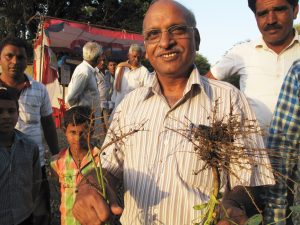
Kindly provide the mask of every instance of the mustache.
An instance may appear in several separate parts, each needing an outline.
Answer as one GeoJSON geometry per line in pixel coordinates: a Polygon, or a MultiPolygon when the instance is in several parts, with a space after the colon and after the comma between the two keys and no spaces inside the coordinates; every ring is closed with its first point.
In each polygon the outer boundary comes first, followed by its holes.
{"type": "Polygon", "coordinates": [[[164,54],[174,53],[178,53],[182,52],[181,49],[175,46],[173,47],[172,45],[170,48],[166,49],[160,49],[156,52],[155,57],[158,57],[164,54]]]}
{"type": "Polygon", "coordinates": [[[269,24],[264,27],[264,31],[267,31],[276,29],[280,29],[283,27],[281,25],[277,24],[269,24]]]}

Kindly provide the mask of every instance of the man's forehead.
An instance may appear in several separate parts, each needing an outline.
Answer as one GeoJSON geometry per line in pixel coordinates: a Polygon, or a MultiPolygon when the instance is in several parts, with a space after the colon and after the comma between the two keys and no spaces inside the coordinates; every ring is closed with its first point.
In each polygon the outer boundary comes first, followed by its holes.
{"type": "Polygon", "coordinates": [[[11,44],[9,44],[5,45],[2,49],[2,53],[4,51],[7,53],[19,54],[26,55],[26,49],[23,47],[16,46],[11,44]]]}
{"type": "Polygon", "coordinates": [[[154,28],[160,26],[162,21],[164,21],[167,19],[171,19],[175,21],[169,21],[174,23],[173,25],[177,24],[175,20],[175,19],[179,21],[180,19],[180,23],[187,23],[188,17],[188,12],[182,5],[177,2],[171,1],[158,1],[151,5],[146,14],[143,23],[143,29],[146,30],[154,28]],[[152,18],[160,18],[156,21],[152,18]]]}

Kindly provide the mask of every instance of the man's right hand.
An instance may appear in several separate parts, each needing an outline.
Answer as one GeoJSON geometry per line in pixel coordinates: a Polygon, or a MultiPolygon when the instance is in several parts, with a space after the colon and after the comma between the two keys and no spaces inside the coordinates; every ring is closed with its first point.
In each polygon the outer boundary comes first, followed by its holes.
{"type": "Polygon", "coordinates": [[[73,214],[76,219],[83,225],[97,225],[102,224],[109,219],[111,213],[115,215],[122,215],[123,210],[116,202],[116,196],[112,189],[107,186],[107,192],[109,197],[110,205],[108,205],[106,201],[101,194],[98,193],[94,188],[90,186],[90,184],[85,183],[80,185],[78,191],[75,202],[73,208],[73,214]]]}

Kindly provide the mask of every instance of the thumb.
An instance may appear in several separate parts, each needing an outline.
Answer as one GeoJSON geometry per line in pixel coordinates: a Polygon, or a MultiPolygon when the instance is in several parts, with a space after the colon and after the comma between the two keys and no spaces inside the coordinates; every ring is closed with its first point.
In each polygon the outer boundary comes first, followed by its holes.
{"type": "Polygon", "coordinates": [[[111,204],[110,209],[111,207],[111,212],[115,215],[121,215],[123,211],[123,208],[121,207],[117,204],[111,204]]]}
{"type": "Polygon", "coordinates": [[[107,193],[109,201],[111,212],[115,215],[121,215],[123,211],[123,208],[119,206],[117,199],[117,197],[116,193],[112,187],[111,189],[111,186],[107,184],[107,193]]]}

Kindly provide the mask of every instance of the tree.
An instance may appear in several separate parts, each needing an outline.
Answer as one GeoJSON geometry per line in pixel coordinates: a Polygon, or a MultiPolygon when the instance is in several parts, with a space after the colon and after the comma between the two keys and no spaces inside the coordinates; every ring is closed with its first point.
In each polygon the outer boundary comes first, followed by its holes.
{"type": "Polygon", "coordinates": [[[294,27],[297,31],[299,34],[300,32],[300,24],[295,24],[294,27]]]}
{"type": "Polygon", "coordinates": [[[196,54],[195,63],[201,75],[205,75],[210,69],[210,65],[206,57],[202,56],[202,55],[198,53],[196,54]]]}
{"type": "Polygon", "coordinates": [[[141,33],[142,29],[142,23],[144,15],[152,0],[50,0],[29,0],[25,1],[11,0],[0,0],[0,39],[8,35],[17,36],[26,39],[33,39],[37,30],[38,21],[32,19],[35,15],[48,16],[83,22],[106,27],[110,27],[132,31],[141,33]]]}

